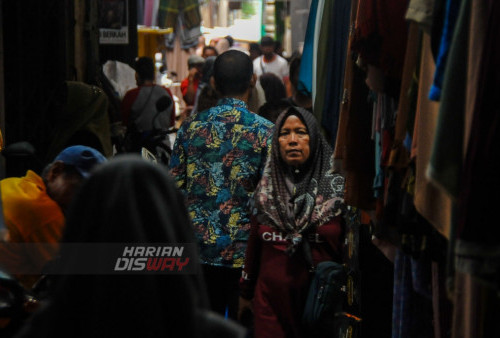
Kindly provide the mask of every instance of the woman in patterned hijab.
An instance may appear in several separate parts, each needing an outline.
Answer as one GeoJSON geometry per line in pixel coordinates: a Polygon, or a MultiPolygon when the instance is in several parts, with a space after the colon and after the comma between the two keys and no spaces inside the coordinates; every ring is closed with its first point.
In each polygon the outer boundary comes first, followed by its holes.
{"type": "Polygon", "coordinates": [[[333,171],[331,148],[321,135],[320,130],[313,115],[303,108],[290,107],[280,115],[276,121],[271,154],[267,160],[262,177],[254,194],[253,217],[241,283],[240,313],[244,312],[253,297],[255,336],[292,337],[307,337],[307,333],[300,323],[309,283],[309,265],[305,259],[301,244],[307,239],[314,264],[328,260],[341,261],[341,246],[343,234],[342,222],[344,178],[333,171]]]}
{"type": "Polygon", "coordinates": [[[332,150],[320,133],[319,128],[313,115],[305,109],[298,107],[291,107],[277,119],[276,125],[281,127],[275,129],[271,156],[268,158],[262,178],[255,192],[255,205],[258,220],[263,223],[271,225],[277,229],[292,235],[296,243],[300,236],[310,228],[315,228],[327,222],[340,213],[343,205],[344,178],[340,175],[333,172],[332,157],[332,150]],[[302,152],[300,148],[301,138],[300,133],[302,129],[298,129],[297,141],[291,139],[291,130],[283,130],[283,125],[293,117],[301,122],[308,135],[309,157],[305,158],[303,163],[287,164],[286,156],[299,158],[302,152]]]}

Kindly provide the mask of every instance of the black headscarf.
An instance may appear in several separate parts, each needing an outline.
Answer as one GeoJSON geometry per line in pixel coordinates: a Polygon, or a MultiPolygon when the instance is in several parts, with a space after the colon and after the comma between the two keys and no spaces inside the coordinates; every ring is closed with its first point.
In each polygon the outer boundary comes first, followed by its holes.
{"type": "Polygon", "coordinates": [[[210,56],[205,59],[205,62],[202,69],[202,77],[200,81],[200,83],[208,84],[213,74],[214,65],[216,57],[214,56],[210,56]]]}
{"type": "Polygon", "coordinates": [[[321,226],[337,215],[341,214],[343,209],[344,179],[341,175],[334,173],[333,169],[331,148],[322,136],[314,116],[305,109],[298,107],[290,107],[278,117],[275,125],[271,156],[267,160],[263,175],[256,189],[254,197],[255,212],[260,223],[270,225],[281,231],[292,235],[292,245],[300,243],[303,234],[311,228],[321,226]],[[280,153],[279,132],[285,121],[291,114],[300,118],[307,128],[309,136],[310,155],[306,162],[298,169],[289,167],[282,159],[280,153]],[[290,182],[295,186],[295,193],[289,190],[290,182]],[[291,213],[289,203],[293,204],[293,209],[291,213]]]}
{"type": "MultiPolygon", "coordinates": [[[[69,275],[61,277],[56,284],[53,300],[46,312],[43,328],[38,336],[51,337],[65,336],[70,337],[194,337],[199,335],[195,312],[206,307],[206,295],[203,280],[200,274],[166,275],[144,273],[140,275],[69,275]]],[[[110,243],[196,243],[193,230],[181,194],[165,170],[137,157],[127,155],[109,161],[93,174],[84,184],[75,198],[68,214],[66,231],[62,242],[77,243],[95,242],[110,243]]],[[[62,264],[75,264],[77,254],[68,255],[66,245],[61,250],[62,264]]]]}

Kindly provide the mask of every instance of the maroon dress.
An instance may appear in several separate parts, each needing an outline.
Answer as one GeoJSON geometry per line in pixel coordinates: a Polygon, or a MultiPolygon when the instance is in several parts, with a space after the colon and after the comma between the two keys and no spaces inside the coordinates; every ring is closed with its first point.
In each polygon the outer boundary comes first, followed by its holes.
{"type": "MultiPolygon", "coordinates": [[[[291,256],[285,251],[289,243],[285,234],[269,226],[252,223],[245,260],[244,273],[240,283],[241,297],[248,299],[254,298],[254,324],[255,336],[260,338],[267,337],[277,338],[282,337],[307,337],[307,334],[303,332],[301,322],[302,312],[305,304],[310,278],[309,268],[301,248],[291,256]]],[[[342,228],[340,218],[335,218],[327,223],[320,226],[308,236],[311,248],[314,264],[327,260],[341,261],[341,248],[342,228]]]]}

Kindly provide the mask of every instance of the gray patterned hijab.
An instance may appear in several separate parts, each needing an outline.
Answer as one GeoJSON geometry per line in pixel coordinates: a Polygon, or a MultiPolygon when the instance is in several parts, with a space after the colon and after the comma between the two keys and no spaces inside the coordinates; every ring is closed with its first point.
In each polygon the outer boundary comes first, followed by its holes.
{"type": "Polygon", "coordinates": [[[281,113],[276,122],[272,144],[272,153],[267,159],[263,174],[254,194],[254,212],[259,222],[273,227],[291,236],[294,248],[301,240],[302,234],[311,228],[319,227],[344,211],[344,178],[333,171],[332,154],[331,148],[322,136],[315,118],[310,112],[299,107],[291,107],[281,113]],[[300,118],[307,128],[309,134],[310,157],[299,169],[289,167],[281,158],[279,140],[279,131],[286,120],[291,114],[300,118]]]}

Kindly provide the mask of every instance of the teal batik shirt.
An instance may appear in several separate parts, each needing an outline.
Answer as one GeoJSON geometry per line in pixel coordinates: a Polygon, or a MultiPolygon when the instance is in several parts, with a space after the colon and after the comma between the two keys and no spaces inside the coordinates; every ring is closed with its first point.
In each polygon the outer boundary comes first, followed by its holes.
{"type": "Polygon", "coordinates": [[[170,169],[179,187],[186,196],[188,210],[198,239],[201,263],[234,268],[242,267],[250,227],[248,201],[260,179],[266,158],[270,151],[273,128],[273,123],[249,111],[244,101],[228,98],[224,98],[219,101],[217,106],[198,113],[188,122],[183,124],[178,132],[170,162],[170,169]]]}

